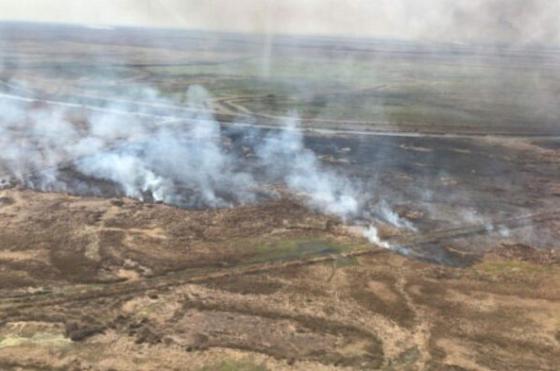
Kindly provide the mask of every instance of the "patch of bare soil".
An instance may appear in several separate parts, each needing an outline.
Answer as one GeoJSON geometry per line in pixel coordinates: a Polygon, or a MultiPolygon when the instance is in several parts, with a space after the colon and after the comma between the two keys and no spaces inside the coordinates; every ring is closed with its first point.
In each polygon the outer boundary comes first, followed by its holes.
{"type": "Polygon", "coordinates": [[[367,244],[357,234],[345,233],[335,220],[309,211],[294,201],[284,200],[233,209],[194,211],[121,199],[84,198],[14,189],[0,191],[0,212],[0,369],[121,370],[210,370],[455,369],[555,370],[560,361],[560,262],[553,252],[537,250],[525,245],[501,244],[465,268],[454,268],[413,260],[367,244]]]}

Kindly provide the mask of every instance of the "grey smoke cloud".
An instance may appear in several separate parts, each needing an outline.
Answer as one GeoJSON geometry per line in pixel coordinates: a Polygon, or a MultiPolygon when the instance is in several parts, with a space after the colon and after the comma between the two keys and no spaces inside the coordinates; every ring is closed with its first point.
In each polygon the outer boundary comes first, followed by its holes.
{"type": "Polygon", "coordinates": [[[173,27],[195,29],[263,33],[339,35],[366,37],[387,37],[404,39],[469,42],[528,44],[560,44],[560,23],[557,18],[560,13],[560,0],[345,0],[170,0],[100,0],[96,1],[74,0],[22,0],[18,1],[2,0],[0,4],[0,19],[112,25],[134,25],[152,27],[173,27]]]}

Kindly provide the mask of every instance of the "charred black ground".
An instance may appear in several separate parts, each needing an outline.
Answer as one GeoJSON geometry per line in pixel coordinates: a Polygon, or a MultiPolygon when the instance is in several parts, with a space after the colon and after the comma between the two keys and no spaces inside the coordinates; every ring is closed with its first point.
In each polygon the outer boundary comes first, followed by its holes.
{"type": "MultiPolygon", "coordinates": [[[[556,142],[555,138],[546,140],[472,137],[464,138],[439,136],[357,135],[326,135],[307,133],[305,137],[305,147],[313,152],[325,167],[350,179],[371,196],[363,211],[349,224],[359,224],[380,221],[398,228],[398,223],[409,223],[411,228],[405,232],[420,236],[437,231],[483,226],[482,230],[472,234],[487,235],[490,240],[510,237],[511,220],[528,217],[526,224],[532,228],[530,233],[522,232],[523,241],[544,249],[555,248],[551,230],[541,234],[538,230],[545,227],[533,222],[532,215],[553,214],[559,201],[555,186],[560,181],[556,173],[557,163],[544,156],[556,142]],[[391,210],[400,221],[393,220],[379,208],[380,204],[391,210]]],[[[268,177],[255,159],[254,143],[260,143],[273,129],[234,127],[222,126],[221,139],[226,151],[243,160],[238,166],[253,175],[259,182],[259,197],[256,203],[283,197],[273,187],[282,188],[281,180],[268,177]]],[[[396,250],[411,256],[435,262],[454,265],[470,264],[472,257],[491,248],[491,244],[460,244],[459,253],[452,253],[445,246],[449,241],[434,241],[416,246],[398,246],[396,250]]],[[[117,184],[83,175],[71,165],[58,169],[69,193],[82,196],[119,197],[127,196],[117,184]]],[[[205,209],[204,205],[192,205],[190,201],[194,191],[179,183],[174,186],[180,190],[184,202],[178,201],[173,206],[188,208],[205,209]]],[[[146,191],[143,202],[154,202],[152,195],[146,191]]],[[[236,202],[234,197],[223,193],[224,198],[236,202]]]]}

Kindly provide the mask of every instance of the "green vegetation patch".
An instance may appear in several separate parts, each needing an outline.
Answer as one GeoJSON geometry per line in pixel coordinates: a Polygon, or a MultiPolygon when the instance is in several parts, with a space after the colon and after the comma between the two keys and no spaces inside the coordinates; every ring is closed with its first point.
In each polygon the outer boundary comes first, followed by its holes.
{"type": "Polygon", "coordinates": [[[41,346],[58,347],[67,345],[71,343],[71,340],[65,337],[61,334],[56,334],[43,332],[39,332],[32,335],[33,336],[28,337],[16,335],[0,336],[0,349],[4,348],[22,346],[28,345],[35,346],[41,346]]]}
{"type": "Polygon", "coordinates": [[[265,366],[257,364],[249,360],[226,360],[201,368],[200,371],[266,371],[268,370],[265,366]]]}
{"type": "Polygon", "coordinates": [[[529,280],[534,279],[544,276],[550,277],[550,275],[558,276],[559,272],[555,271],[553,266],[542,265],[518,260],[500,260],[496,261],[493,260],[489,261],[484,261],[474,267],[478,273],[484,275],[494,278],[506,278],[525,279],[529,280]]]}
{"type": "Polygon", "coordinates": [[[293,240],[286,240],[274,241],[261,245],[257,250],[257,255],[255,258],[255,262],[292,260],[296,260],[309,257],[340,253],[341,252],[348,249],[347,247],[325,240],[319,240],[295,239],[293,240]]]}
{"type": "Polygon", "coordinates": [[[244,250],[249,255],[247,262],[251,264],[272,262],[297,260],[328,255],[335,255],[358,247],[342,243],[329,239],[308,237],[310,238],[290,238],[262,240],[250,240],[238,241],[233,248],[244,250]]]}

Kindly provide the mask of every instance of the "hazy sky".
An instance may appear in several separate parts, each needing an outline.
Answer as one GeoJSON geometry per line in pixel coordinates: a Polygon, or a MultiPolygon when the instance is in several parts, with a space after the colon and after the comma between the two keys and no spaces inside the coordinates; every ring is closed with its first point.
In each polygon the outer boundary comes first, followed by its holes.
{"type": "Polygon", "coordinates": [[[107,25],[129,25],[253,32],[390,37],[408,39],[426,39],[452,41],[516,42],[560,43],[560,0],[0,0],[0,19],[107,25]]]}

